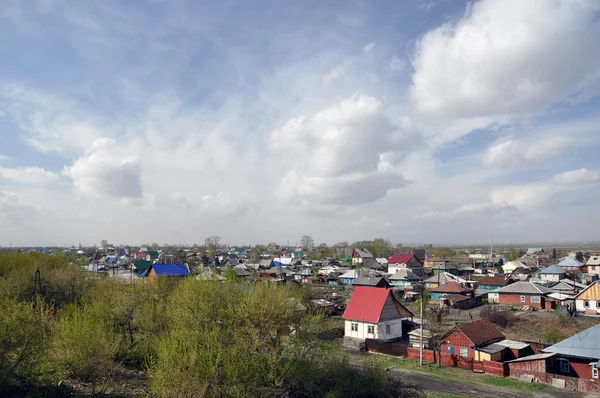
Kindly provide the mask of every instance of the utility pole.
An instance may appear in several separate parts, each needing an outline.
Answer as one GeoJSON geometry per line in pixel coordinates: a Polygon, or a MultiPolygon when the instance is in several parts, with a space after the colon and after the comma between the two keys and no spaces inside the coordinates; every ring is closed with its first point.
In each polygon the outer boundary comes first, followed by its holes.
{"type": "Polygon", "coordinates": [[[420,366],[423,366],[423,339],[424,331],[423,333],[424,322],[423,318],[424,300],[424,286],[422,286],[421,289],[421,295],[420,312],[421,324],[420,335],[420,339],[419,356],[420,366]]]}

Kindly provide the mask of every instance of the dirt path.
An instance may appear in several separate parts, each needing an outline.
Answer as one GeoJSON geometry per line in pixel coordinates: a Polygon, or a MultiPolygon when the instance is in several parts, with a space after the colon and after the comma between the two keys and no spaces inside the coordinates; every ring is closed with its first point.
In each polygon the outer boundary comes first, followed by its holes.
{"type": "Polygon", "coordinates": [[[494,397],[519,398],[523,397],[542,398],[568,398],[597,397],[599,395],[579,393],[566,390],[562,390],[549,388],[545,390],[541,391],[532,392],[493,386],[476,382],[472,382],[460,380],[450,380],[437,377],[429,373],[405,369],[395,368],[391,370],[407,387],[412,387],[422,391],[432,391],[464,397],[477,397],[481,398],[494,397]]]}

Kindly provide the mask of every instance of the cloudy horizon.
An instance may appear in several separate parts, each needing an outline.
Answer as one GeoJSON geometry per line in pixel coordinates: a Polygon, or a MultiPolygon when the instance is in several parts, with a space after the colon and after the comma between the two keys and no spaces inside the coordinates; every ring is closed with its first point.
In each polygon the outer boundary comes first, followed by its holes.
{"type": "Polygon", "coordinates": [[[229,244],[292,243],[309,234],[318,243],[386,238],[395,243],[489,244],[492,233],[494,242],[599,241],[600,137],[600,3],[592,0],[481,0],[467,4],[459,0],[348,2],[206,1],[83,2],[39,0],[26,2],[4,1],[0,13],[0,163],[0,246],[98,244],[102,238],[114,243],[202,243],[207,236],[216,235],[229,244]]]}

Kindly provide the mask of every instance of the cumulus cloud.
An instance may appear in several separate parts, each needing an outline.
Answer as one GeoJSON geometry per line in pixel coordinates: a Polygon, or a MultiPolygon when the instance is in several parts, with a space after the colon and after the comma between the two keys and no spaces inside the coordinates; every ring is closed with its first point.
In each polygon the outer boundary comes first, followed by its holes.
{"type": "Polygon", "coordinates": [[[270,138],[271,151],[286,160],[281,164],[291,166],[281,182],[282,193],[285,197],[327,204],[348,204],[369,202],[383,197],[389,189],[401,187],[405,182],[401,175],[382,155],[406,151],[413,147],[419,139],[415,129],[408,120],[392,121],[386,114],[382,103],[372,97],[357,95],[308,116],[295,117],[289,120],[280,128],[272,132],[270,138]]]}
{"type": "Polygon", "coordinates": [[[95,141],[85,152],[84,156],[76,160],[72,166],[64,168],[62,174],[71,179],[76,190],[82,194],[97,197],[132,198],[138,198],[142,196],[141,169],[137,156],[127,156],[124,151],[119,148],[114,140],[107,138],[102,138],[95,141]]]}
{"type": "Polygon", "coordinates": [[[596,184],[600,183],[600,171],[594,171],[584,168],[575,170],[565,172],[555,175],[553,179],[555,183],[570,185],[583,185],[596,184]]]}
{"type": "Polygon", "coordinates": [[[491,165],[509,167],[514,167],[546,160],[563,153],[570,143],[568,138],[561,136],[556,136],[536,141],[528,142],[516,139],[512,139],[502,142],[491,147],[486,150],[483,156],[483,163],[487,165],[491,165]]]}
{"type": "Polygon", "coordinates": [[[57,174],[38,167],[12,168],[0,168],[0,180],[6,180],[20,184],[33,185],[42,185],[49,183],[56,182],[60,178],[57,174]]]}
{"type": "Polygon", "coordinates": [[[8,161],[12,159],[8,156],[0,154],[0,161],[8,161]]]}
{"type": "Polygon", "coordinates": [[[427,33],[419,40],[413,60],[414,72],[411,94],[416,111],[424,116],[440,119],[497,116],[536,112],[580,90],[587,76],[597,71],[600,66],[600,21],[595,13],[600,9],[600,4],[593,0],[574,2],[566,0],[547,1],[543,0],[483,0],[472,4],[467,10],[465,16],[456,23],[445,24],[427,33]]]}

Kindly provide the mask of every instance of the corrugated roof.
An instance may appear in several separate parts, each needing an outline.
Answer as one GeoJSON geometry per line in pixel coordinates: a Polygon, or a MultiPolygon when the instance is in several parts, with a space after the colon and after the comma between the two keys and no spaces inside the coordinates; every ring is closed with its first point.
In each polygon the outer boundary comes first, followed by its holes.
{"type": "Polygon", "coordinates": [[[366,249],[360,249],[356,248],[354,249],[359,257],[364,258],[371,258],[373,257],[371,253],[366,249]]]}
{"type": "Polygon", "coordinates": [[[450,282],[459,282],[463,283],[467,281],[457,276],[456,276],[444,271],[445,272],[440,272],[439,275],[435,275],[429,278],[424,281],[426,283],[435,283],[444,284],[450,282]]]}
{"type": "Polygon", "coordinates": [[[406,264],[410,262],[410,261],[414,256],[414,254],[395,254],[389,259],[388,264],[406,264]]]}
{"type": "Polygon", "coordinates": [[[520,281],[511,284],[499,289],[495,291],[499,293],[520,294],[546,294],[551,291],[547,288],[536,285],[530,282],[520,281]]]}
{"type": "Polygon", "coordinates": [[[543,353],[541,354],[537,354],[524,357],[509,361],[505,362],[507,363],[524,362],[540,360],[547,359],[557,354],[551,353],[543,353]]]}
{"type": "Polygon", "coordinates": [[[481,346],[495,341],[504,339],[505,336],[490,322],[485,320],[478,320],[480,321],[471,322],[455,326],[443,336],[447,336],[455,330],[459,330],[476,346],[481,346]]]}
{"type": "Polygon", "coordinates": [[[596,265],[594,266],[600,265],[600,256],[591,256],[586,263],[586,265],[596,265]]]}
{"type": "Polygon", "coordinates": [[[559,267],[568,268],[579,268],[583,267],[584,263],[582,263],[574,259],[569,257],[565,257],[557,264],[559,267]]]}
{"type": "Polygon", "coordinates": [[[530,345],[529,344],[517,341],[505,339],[505,340],[500,341],[495,343],[495,344],[510,348],[511,349],[520,350],[528,347],[530,345]]]}
{"type": "Polygon", "coordinates": [[[397,271],[397,272],[390,276],[389,277],[390,280],[400,280],[417,281],[421,279],[409,269],[407,268],[402,268],[397,271]]]}
{"type": "Polygon", "coordinates": [[[507,349],[507,347],[500,345],[496,343],[493,343],[477,349],[477,350],[485,353],[492,354],[499,352],[505,349],[507,349]]]}
{"type": "MultiPolygon", "coordinates": [[[[374,323],[378,322],[388,296],[392,293],[392,289],[367,286],[356,286],[345,311],[343,315],[343,319],[361,321],[374,323]]],[[[409,317],[414,315],[410,311],[395,299],[392,295],[392,298],[395,302],[396,306],[399,310],[399,314],[403,317],[409,317]]]]}
{"type": "Polygon", "coordinates": [[[578,357],[583,358],[600,359],[600,325],[596,325],[584,331],[553,345],[542,350],[543,352],[554,353],[561,355],[578,357]]]}
{"type": "Polygon", "coordinates": [[[540,271],[540,274],[547,274],[551,275],[560,274],[565,274],[566,272],[558,266],[557,267],[556,263],[545,268],[540,271]]]}
{"type": "Polygon", "coordinates": [[[174,264],[157,264],[151,265],[157,275],[170,277],[173,276],[189,276],[190,273],[188,267],[183,263],[178,263],[174,264]]]}
{"type": "Polygon", "coordinates": [[[388,287],[392,286],[390,284],[385,278],[381,277],[375,277],[371,278],[367,277],[358,277],[360,278],[356,278],[353,282],[352,285],[357,286],[371,286],[384,287],[388,287]]]}
{"type": "Polygon", "coordinates": [[[484,277],[480,279],[479,278],[478,285],[481,286],[483,285],[488,286],[505,286],[509,280],[505,278],[500,276],[490,277],[489,275],[488,277],[484,277]]]}
{"type": "Polygon", "coordinates": [[[526,255],[533,255],[539,252],[543,251],[543,248],[528,248],[526,255]]]}
{"type": "Polygon", "coordinates": [[[473,289],[467,288],[456,282],[448,282],[435,288],[431,289],[431,292],[454,293],[460,293],[469,292],[473,291],[473,289]]]}
{"type": "Polygon", "coordinates": [[[470,298],[470,297],[464,295],[458,294],[452,294],[450,295],[446,295],[441,297],[441,299],[446,300],[448,300],[454,302],[458,302],[466,300],[470,298]]]}

